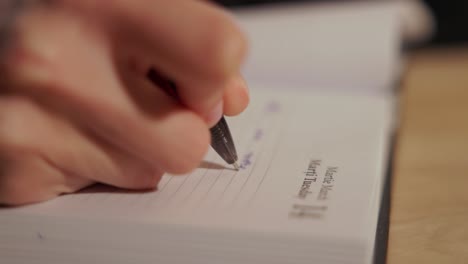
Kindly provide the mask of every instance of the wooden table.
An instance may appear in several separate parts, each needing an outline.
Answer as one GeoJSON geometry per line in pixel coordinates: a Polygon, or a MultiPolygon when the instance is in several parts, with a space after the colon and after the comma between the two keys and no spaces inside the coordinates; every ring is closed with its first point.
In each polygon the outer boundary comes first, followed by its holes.
{"type": "Polygon", "coordinates": [[[429,264],[434,263],[468,263],[468,46],[464,48],[428,50],[410,54],[409,66],[403,87],[401,114],[402,125],[398,137],[393,184],[388,257],[388,264],[417,263],[429,264]]]}

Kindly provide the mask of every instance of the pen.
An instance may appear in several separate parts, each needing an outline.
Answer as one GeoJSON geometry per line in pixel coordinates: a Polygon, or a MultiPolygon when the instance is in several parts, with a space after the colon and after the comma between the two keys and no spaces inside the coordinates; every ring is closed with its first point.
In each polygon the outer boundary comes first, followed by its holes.
{"type": "MultiPolygon", "coordinates": [[[[225,162],[233,166],[237,171],[240,168],[237,162],[238,158],[237,153],[232,136],[227,123],[224,117],[222,117],[217,124],[210,128],[211,138],[211,146],[225,162]]],[[[176,87],[174,83],[168,80],[161,75],[154,69],[150,69],[147,74],[148,79],[157,85],[161,88],[168,94],[174,98],[179,99],[176,89],[176,87]]]]}

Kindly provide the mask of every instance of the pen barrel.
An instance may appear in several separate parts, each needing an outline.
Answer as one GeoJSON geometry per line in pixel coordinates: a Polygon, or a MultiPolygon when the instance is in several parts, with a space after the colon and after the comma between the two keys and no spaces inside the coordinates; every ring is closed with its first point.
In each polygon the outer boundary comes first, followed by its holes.
{"type": "Polygon", "coordinates": [[[210,129],[211,135],[211,145],[216,152],[229,164],[233,164],[238,160],[237,153],[228,125],[224,117],[222,117],[220,121],[214,126],[210,129]]]}

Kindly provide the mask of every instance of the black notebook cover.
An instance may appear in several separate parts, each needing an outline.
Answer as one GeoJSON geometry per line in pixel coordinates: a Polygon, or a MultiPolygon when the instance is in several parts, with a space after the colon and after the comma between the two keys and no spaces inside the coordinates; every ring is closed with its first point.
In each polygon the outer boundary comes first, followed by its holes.
{"type": "Polygon", "coordinates": [[[389,158],[387,170],[384,183],[380,208],[376,233],[374,252],[374,264],[385,264],[387,257],[388,240],[390,219],[391,197],[391,191],[393,171],[394,145],[394,139],[392,142],[389,158]]]}

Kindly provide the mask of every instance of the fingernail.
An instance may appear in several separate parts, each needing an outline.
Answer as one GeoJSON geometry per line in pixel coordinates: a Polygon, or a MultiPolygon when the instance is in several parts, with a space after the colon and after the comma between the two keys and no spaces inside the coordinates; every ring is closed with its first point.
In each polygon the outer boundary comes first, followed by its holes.
{"type": "Polygon", "coordinates": [[[209,126],[211,127],[215,125],[221,118],[223,114],[223,101],[221,100],[213,109],[207,116],[207,121],[209,126]]]}

